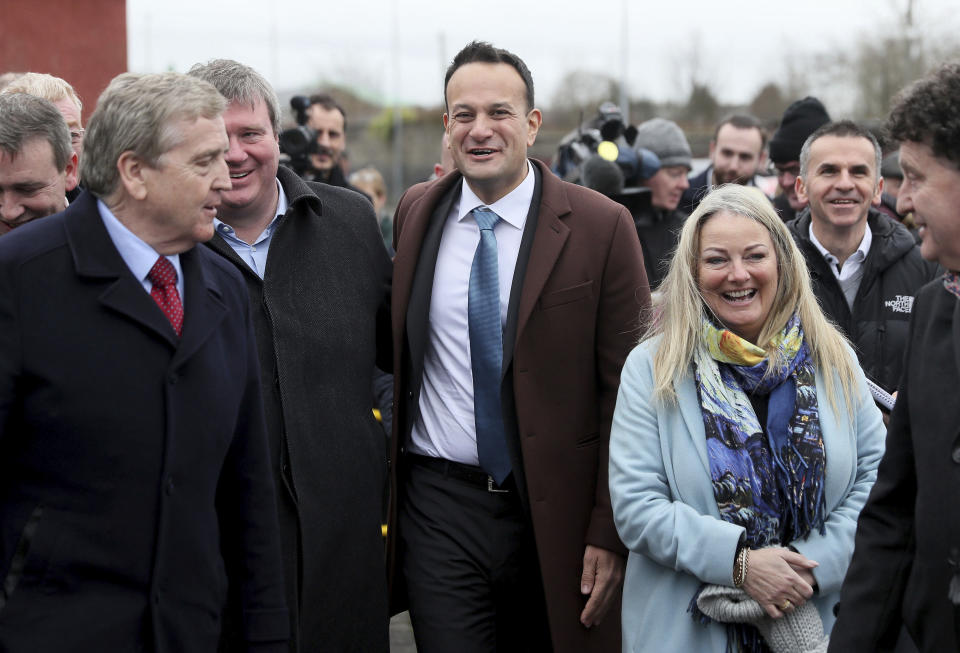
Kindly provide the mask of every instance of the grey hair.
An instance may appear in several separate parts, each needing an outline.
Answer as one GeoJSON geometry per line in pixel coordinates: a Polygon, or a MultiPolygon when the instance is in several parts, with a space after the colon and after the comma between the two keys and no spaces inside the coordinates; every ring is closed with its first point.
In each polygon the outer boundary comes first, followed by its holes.
{"type": "Polygon", "coordinates": [[[195,64],[186,74],[196,77],[212,84],[229,103],[239,103],[249,105],[252,109],[258,100],[262,100],[266,106],[274,134],[280,134],[280,112],[277,94],[267,80],[253,68],[233,60],[225,59],[213,59],[204,64],[195,64]]]}
{"type": "Polygon", "coordinates": [[[882,149],[876,137],[867,129],[850,120],[843,120],[824,124],[810,135],[802,146],[799,159],[800,165],[800,177],[806,179],[811,155],[812,144],[817,140],[826,136],[831,136],[855,138],[863,138],[869,141],[873,147],[875,155],[875,181],[879,180],[882,161],[882,149]]]}
{"type": "Polygon", "coordinates": [[[42,73],[28,72],[20,75],[2,89],[2,93],[25,93],[46,99],[53,103],[68,98],[76,107],[78,112],[82,112],[82,102],[73,87],[67,82],[61,78],[42,73]]]}
{"type": "MultiPolygon", "coordinates": [[[[655,394],[660,398],[676,399],[672,384],[687,372],[697,348],[702,347],[702,323],[711,316],[699,288],[700,237],[705,223],[719,213],[727,213],[752,219],[762,225],[770,236],[776,257],[778,276],[776,293],[756,344],[775,358],[780,354],[769,343],[785,326],[794,313],[798,313],[808,346],[818,370],[831,370],[823,378],[832,406],[837,409],[835,373],[848,411],[852,405],[855,373],[844,338],[824,315],[812,290],[805,260],[786,227],[768,200],[758,188],[726,183],[709,193],[685,222],[667,274],[659,288],[656,310],[659,314],[644,339],[662,335],[654,362],[655,394]]],[[[770,372],[785,366],[789,361],[773,358],[770,372]]]]}
{"type": "Polygon", "coordinates": [[[102,198],[110,195],[116,190],[119,180],[117,161],[124,152],[132,152],[150,166],[157,167],[162,155],[179,144],[182,136],[176,122],[217,118],[224,110],[226,102],[213,86],[201,80],[177,73],[142,74],[125,73],[114,78],[98,100],[97,107],[90,119],[84,142],[84,155],[81,162],[81,175],[84,185],[95,195],[102,198]]]}
{"type": "Polygon", "coordinates": [[[73,154],[69,130],[63,117],[54,105],[47,99],[24,93],[2,93],[0,97],[0,150],[12,157],[20,153],[26,141],[35,138],[42,138],[50,145],[53,155],[53,161],[58,171],[64,172],[73,154]]]}

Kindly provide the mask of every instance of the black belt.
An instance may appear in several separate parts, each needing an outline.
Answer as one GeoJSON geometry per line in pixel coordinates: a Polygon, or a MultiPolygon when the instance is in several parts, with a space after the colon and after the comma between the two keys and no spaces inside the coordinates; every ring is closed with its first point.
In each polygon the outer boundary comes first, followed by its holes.
{"type": "Polygon", "coordinates": [[[497,486],[495,480],[480,467],[474,466],[439,458],[410,453],[406,453],[406,457],[410,464],[426,468],[449,477],[454,478],[492,493],[510,493],[512,488],[512,475],[505,480],[503,486],[497,486]]]}

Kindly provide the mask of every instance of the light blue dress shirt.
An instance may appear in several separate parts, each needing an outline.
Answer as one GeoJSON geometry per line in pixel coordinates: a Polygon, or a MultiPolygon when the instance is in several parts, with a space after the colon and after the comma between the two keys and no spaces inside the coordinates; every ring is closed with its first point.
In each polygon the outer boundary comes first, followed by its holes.
{"type": "MultiPolygon", "coordinates": [[[[160,255],[155,250],[126,227],[110,210],[103,201],[98,199],[97,206],[102,220],[111,240],[129,269],[145,290],[150,293],[152,285],[147,276],[160,255]]],[[[177,274],[177,290],[181,298],[181,302],[185,305],[184,284],[182,270],[178,254],[165,257],[172,263],[177,274]]]]}
{"type": "Polygon", "coordinates": [[[286,213],[288,206],[288,200],[278,179],[277,184],[279,193],[275,216],[261,234],[254,240],[253,244],[248,243],[237,237],[234,228],[215,217],[214,224],[217,231],[236,253],[260,278],[264,278],[269,246],[279,218],[286,213]]]}

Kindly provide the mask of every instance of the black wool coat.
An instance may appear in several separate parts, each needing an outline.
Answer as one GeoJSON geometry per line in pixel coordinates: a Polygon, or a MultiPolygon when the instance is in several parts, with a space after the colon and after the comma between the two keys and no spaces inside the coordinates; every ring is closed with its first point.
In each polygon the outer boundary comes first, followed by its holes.
{"type": "Polygon", "coordinates": [[[106,231],[92,195],[85,193],[63,213],[31,222],[0,239],[0,579],[0,651],[15,653],[88,653],[93,651],[216,652],[228,583],[237,589],[243,606],[244,651],[284,651],[289,620],[283,602],[276,509],[265,437],[258,370],[248,298],[238,272],[203,246],[180,254],[184,280],[184,322],[179,340],[166,317],[128,268],[106,231]]]}
{"type": "Polygon", "coordinates": [[[830,652],[854,653],[892,650],[903,623],[922,652],[931,653],[960,650],[960,613],[948,597],[951,580],[960,582],[960,405],[955,399],[960,382],[960,299],[947,291],[939,278],[918,292],[911,324],[904,375],[889,427],[886,452],[880,464],[876,483],[859,519],[853,558],[842,588],[838,617],[831,634],[830,652]]]}
{"type": "Polygon", "coordinates": [[[292,651],[378,652],[388,649],[388,623],[384,549],[381,526],[386,479],[386,444],[383,431],[373,416],[372,373],[378,356],[383,369],[391,369],[389,301],[391,267],[371,203],[358,193],[325,184],[306,182],[282,166],[277,173],[290,207],[277,224],[270,243],[264,279],[260,279],[217,234],[207,245],[241,270],[250,294],[259,353],[267,428],[276,479],[287,592],[293,627],[292,651]]]}

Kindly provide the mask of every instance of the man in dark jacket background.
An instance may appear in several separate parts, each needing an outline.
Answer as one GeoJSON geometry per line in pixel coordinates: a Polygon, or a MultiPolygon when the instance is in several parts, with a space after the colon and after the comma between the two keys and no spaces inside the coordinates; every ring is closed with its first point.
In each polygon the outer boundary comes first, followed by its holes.
{"type": "Polygon", "coordinates": [[[866,375],[890,391],[896,390],[901,373],[909,320],[916,291],[938,274],[937,266],[923,260],[912,236],[903,226],[872,207],[879,202],[884,183],[879,173],[881,156],[879,143],[870,132],[848,120],[824,125],[809,137],[800,152],[800,174],[796,187],[798,198],[810,206],[787,225],[806,259],[815,292],[825,312],[851,340],[866,375]]]}
{"type": "Polygon", "coordinates": [[[278,168],[279,109],[275,92],[259,73],[235,61],[217,60],[194,66],[189,73],[213,83],[230,103],[224,116],[229,143],[226,159],[233,187],[225,193],[214,238],[207,244],[242,272],[251,296],[261,369],[266,420],[276,480],[288,602],[292,620],[291,651],[386,652],[388,647],[388,614],[381,521],[386,483],[386,445],[383,432],[373,417],[370,391],[375,358],[380,357],[380,367],[390,369],[389,291],[391,267],[370,202],[358,193],[325,184],[305,182],[287,168],[278,168]]]}
{"type": "Polygon", "coordinates": [[[802,146],[806,140],[816,129],[829,122],[830,118],[823,104],[816,98],[809,96],[794,102],[785,110],[780,125],[770,140],[769,147],[769,159],[774,165],[781,193],[774,198],[773,204],[783,220],[789,223],[807,204],[796,196],[796,180],[799,175],[800,166],[799,157],[802,146]]]}
{"type": "Polygon", "coordinates": [[[922,238],[921,252],[925,259],[938,261],[948,273],[925,286],[917,295],[906,354],[905,370],[890,424],[885,455],[879,466],[876,483],[860,516],[853,558],[843,585],[838,618],[831,635],[830,652],[855,653],[891,650],[903,624],[921,651],[928,653],[960,650],[960,455],[957,433],[960,422],[960,404],[956,400],[960,377],[960,170],[960,117],[955,109],[960,90],[960,64],[950,64],[908,88],[896,98],[887,125],[892,137],[901,142],[900,158],[905,177],[898,198],[898,213],[913,212],[922,238]]]}
{"type": "Polygon", "coordinates": [[[640,185],[650,191],[612,196],[614,200],[622,204],[630,211],[641,244],[646,272],[651,290],[656,288],[665,275],[675,248],[680,230],[687,215],[678,208],[684,191],[689,187],[688,174],[692,165],[691,151],[683,130],[673,121],[660,118],[654,118],[638,125],[634,148],[648,150],[656,155],[660,165],[654,174],[640,180],[640,185]]]}
{"type": "Polygon", "coordinates": [[[732,114],[722,119],[717,125],[709,145],[710,165],[700,173],[689,178],[689,188],[684,191],[680,206],[681,210],[688,214],[692,213],[706,194],[719,185],[730,183],[756,186],[756,177],[758,170],[766,163],[766,135],[760,122],[756,117],[748,114],[732,114]]]}

